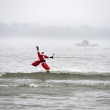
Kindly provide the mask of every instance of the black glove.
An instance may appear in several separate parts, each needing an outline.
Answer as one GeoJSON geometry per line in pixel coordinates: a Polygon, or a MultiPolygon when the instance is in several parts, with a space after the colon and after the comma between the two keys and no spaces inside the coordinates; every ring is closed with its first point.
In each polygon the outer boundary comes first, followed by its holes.
{"type": "Polygon", "coordinates": [[[49,57],[53,59],[53,56],[51,56],[49,57]]]}
{"type": "Polygon", "coordinates": [[[37,45],[36,47],[37,51],[39,51],[39,47],[37,45]]]}

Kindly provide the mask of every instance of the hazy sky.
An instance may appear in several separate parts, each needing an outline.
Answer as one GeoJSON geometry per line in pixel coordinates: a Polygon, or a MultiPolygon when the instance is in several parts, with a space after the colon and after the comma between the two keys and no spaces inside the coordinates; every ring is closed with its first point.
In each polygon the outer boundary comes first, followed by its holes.
{"type": "Polygon", "coordinates": [[[36,23],[47,26],[48,25],[55,25],[60,26],[58,25],[64,26],[68,25],[72,26],[89,25],[97,27],[109,27],[110,29],[110,0],[0,0],[0,22],[13,23],[36,23]]]}

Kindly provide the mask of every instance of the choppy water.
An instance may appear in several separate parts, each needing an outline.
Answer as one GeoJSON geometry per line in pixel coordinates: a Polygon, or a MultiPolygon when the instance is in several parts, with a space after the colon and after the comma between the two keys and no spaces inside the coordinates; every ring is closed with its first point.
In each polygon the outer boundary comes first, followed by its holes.
{"type": "Polygon", "coordinates": [[[40,66],[36,67],[31,66],[31,63],[37,59],[35,45],[17,46],[3,46],[3,44],[0,48],[0,109],[3,110],[59,110],[90,110],[88,109],[95,110],[109,110],[110,102],[110,47],[74,47],[76,46],[70,47],[61,48],[57,46],[53,47],[46,48],[49,46],[40,48],[45,51],[47,55],[51,56],[54,52],[56,58],[52,59],[48,59],[47,62],[51,68],[51,73],[46,73],[44,69],[40,66]]]}

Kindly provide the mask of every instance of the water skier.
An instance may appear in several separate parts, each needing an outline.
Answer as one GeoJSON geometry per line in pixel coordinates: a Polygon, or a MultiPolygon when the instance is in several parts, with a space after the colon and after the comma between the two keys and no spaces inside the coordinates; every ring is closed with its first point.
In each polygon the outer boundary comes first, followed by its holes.
{"type": "Polygon", "coordinates": [[[44,52],[39,52],[39,47],[37,45],[36,47],[39,60],[33,62],[32,65],[36,67],[36,65],[37,67],[40,63],[44,69],[48,71],[46,72],[49,72],[50,68],[46,62],[46,60],[44,59],[48,58],[52,58],[53,60],[53,56],[49,57],[46,55],[44,55],[44,52]]]}

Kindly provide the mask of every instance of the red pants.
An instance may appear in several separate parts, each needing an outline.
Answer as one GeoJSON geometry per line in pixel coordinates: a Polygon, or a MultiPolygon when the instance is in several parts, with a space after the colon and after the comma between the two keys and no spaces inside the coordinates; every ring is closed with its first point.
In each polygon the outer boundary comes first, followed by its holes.
{"type": "Polygon", "coordinates": [[[42,67],[46,70],[50,70],[50,67],[45,63],[47,62],[42,62],[39,60],[35,61],[31,64],[34,66],[38,66],[41,62],[42,67]]]}

